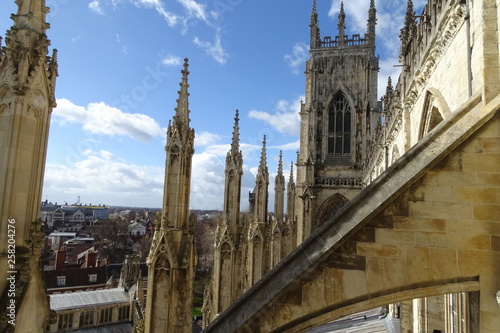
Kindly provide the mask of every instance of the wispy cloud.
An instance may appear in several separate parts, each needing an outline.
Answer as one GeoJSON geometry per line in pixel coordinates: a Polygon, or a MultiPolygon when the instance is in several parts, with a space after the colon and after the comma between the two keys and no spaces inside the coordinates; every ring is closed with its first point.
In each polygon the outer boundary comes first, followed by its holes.
{"type": "Polygon", "coordinates": [[[91,11],[96,13],[100,15],[104,15],[105,13],[101,5],[99,0],[94,0],[90,2],[88,6],[91,11]]]}
{"type": "Polygon", "coordinates": [[[82,40],[82,36],[80,35],[74,37],[72,37],[71,40],[74,44],[75,43],[79,41],[81,38],[82,40]]]}
{"type": "Polygon", "coordinates": [[[202,49],[206,53],[219,63],[224,64],[227,62],[228,56],[222,45],[220,31],[217,31],[214,37],[214,42],[204,41],[201,40],[196,36],[193,41],[195,45],[202,49]]]}
{"type": "Polygon", "coordinates": [[[116,135],[129,137],[142,142],[149,141],[156,137],[163,137],[165,132],[154,119],[145,114],[133,113],[127,113],[101,102],[95,103],[91,103],[85,107],[76,105],[67,99],[58,99],[57,103],[58,105],[53,111],[54,121],[63,124],[67,122],[72,123],[81,123],[84,130],[86,130],[92,133],[112,136],[116,135]]]}
{"type": "Polygon", "coordinates": [[[284,56],[285,61],[292,70],[293,74],[299,74],[304,67],[305,62],[309,56],[308,51],[309,53],[309,48],[307,44],[303,43],[296,43],[293,48],[291,53],[284,56]]]}
{"type": "Polygon", "coordinates": [[[206,9],[205,5],[200,4],[193,0],[178,0],[186,10],[189,17],[194,17],[203,21],[210,24],[210,23],[206,9]]]}
{"type": "MultiPolygon", "coordinates": [[[[180,7],[164,0],[111,0],[109,4],[115,9],[119,8],[119,5],[130,4],[138,8],[150,9],[156,11],[165,21],[170,28],[181,27],[180,33],[184,35],[188,33],[190,27],[195,26],[197,22],[201,22],[209,29],[205,29],[205,34],[210,34],[214,37],[202,37],[196,36],[192,38],[192,42],[209,56],[219,63],[224,64],[226,63],[228,56],[222,45],[221,27],[220,22],[221,18],[216,11],[207,10],[207,4],[194,0],[178,0],[174,1],[181,6],[180,7]]],[[[105,14],[102,0],[92,0],[89,4],[90,10],[101,15],[105,14]]],[[[125,46],[122,51],[127,54],[128,50],[125,46]]]]}
{"type": "Polygon", "coordinates": [[[182,63],[181,57],[172,55],[168,55],[162,59],[161,62],[163,64],[167,66],[171,66],[176,67],[180,66],[182,63]]]}
{"type": "Polygon", "coordinates": [[[301,96],[293,101],[281,100],[277,103],[275,112],[271,113],[263,111],[253,110],[249,112],[249,117],[263,121],[281,133],[299,137],[300,133],[300,119],[299,115],[300,109],[300,104],[301,100],[304,100],[304,96],[301,96]]]}
{"type": "Polygon", "coordinates": [[[130,0],[134,5],[138,7],[148,8],[152,8],[156,10],[165,20],[170,27],[174,26],[180,21],[181,17],[178,15],[168,11],[161,0],[130,0]]]}

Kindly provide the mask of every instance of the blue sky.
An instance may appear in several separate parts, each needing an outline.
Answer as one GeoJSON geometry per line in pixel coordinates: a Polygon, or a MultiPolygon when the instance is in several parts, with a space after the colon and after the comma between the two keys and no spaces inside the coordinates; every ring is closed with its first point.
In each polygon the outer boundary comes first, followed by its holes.
{"type": "MultiPolygon", "coordinates": [[[[279,151],[283,150],[285,177],[289,178],[291,161],[295,161],[299,137],[299,106],[305,91],[305,62],[308,57],[309,25],[313,0],[45,0],[52,12],[46,17],[51,26],[47,33],[52,43],[51,48],[58,49],[59,76],[56,89],[57,106],[52,117],[42,199],[60,203],[75,203],[79,196],[82,203],[159,207],[162,203],[165,154],[164,148],[166,127],[174,114],[184,58],[189,58],[189,70],[191,126],[196,132],[191,198],[191,209],[223,209],[224,163],[232,135],[235,110],[240,111],[240,134],[244,163],[242,210],[248,209],[248,192],[253,189],[260,156],[263,134],[267,136],[267,162],[271,176],[269,210],[273,210],[274,177],[277,170],[279,151]]],[[[406,0],[377,0],[377,53],[380,57],[379,96],[384,93],[388,75],[396,81],[398,74],[399,34],[406,8],[406,0]]],[[[348,34],[365,34],[370,0],[345,0],[348,34]]],[[[340,6],[340,0],[317,0],[321,36],[337,35],[337,17],[340,6]]],[[[10,14],[18,10],[13,0],[2,0],[0,4],[0,29],[2,37],[11,25],[10,14]]],[[[414,1],[417,12],[421,11],[424,0],[414,1]]]]}

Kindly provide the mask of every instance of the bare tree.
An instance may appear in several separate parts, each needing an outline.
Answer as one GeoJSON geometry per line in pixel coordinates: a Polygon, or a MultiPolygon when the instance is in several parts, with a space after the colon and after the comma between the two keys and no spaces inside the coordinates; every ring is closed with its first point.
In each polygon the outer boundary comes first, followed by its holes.
{"type": "Polygon", "coordinates": [[[99,220],[90,230],[93,236],[101,257],[108,258],[110,263],[123,262],[125,255],[131,253],[131,240],[129,236],[128,225],[129,225],[128,221],[118,217],[110,217],[109,219],[99,220]]]}
{"type": "Polygon", "coordinates": [[[214,255],[215,229],[217,225],[216,218],[209,218],[196,222],[194,232],[197,259],[196,276],[197,274],[196,280],[201,281],[204,289],[204,285],[208,282],[212,274],[213,269],[214,255]]]}

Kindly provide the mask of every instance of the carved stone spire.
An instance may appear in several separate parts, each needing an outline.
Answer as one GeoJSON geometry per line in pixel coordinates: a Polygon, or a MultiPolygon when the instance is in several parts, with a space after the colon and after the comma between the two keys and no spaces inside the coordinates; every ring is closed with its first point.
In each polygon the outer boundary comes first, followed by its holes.
{"type": "Polygon", "coordinates": [[[194,153],[194,130],[189,127],[188,78],[188,59],[185,59],[182,75],[181,87],[173,121],[169,123],[167,134],[164,192],[161,223],[160,228],[156,228],[147,260],[148,268],[148,299],[154,300],[146,302],[146,310],[144,320],[144,332],[171,332],[188,333],[192,331],[192,317],[188,315],[192,310],[193,285],[195,269],[195,253],[193,232],[195,216],[189,214],[189,204],[192,162],[192,157],[194,153]]]}
{"type": "Polygon", "coordinates": [[[394,94],[394,90],[392,85],[392,81],[391,77],[388,77],[388,81],[385,94],[382,98],[384,105],[384,110],[390,102],[394,94]]]}
{"type": "Polygon", "coordinates": [[[257,222],[267,222],[267,203],[268,195],[269,175],[266,158],[266,136],[264,136],[260,162],[256,179],[256,186],[254,191],[255,197],[255,206],[254,217],[257,222]]]}
{"type": "Polygon", "coordinates": [[[173,121],[169,124],[167,132],[167,144],[165,148],[167,153],[165,172],[165,181],[163,205],[163,211],[164,221],[162,221],[162,228],[169,227],[174,227],[180,229],[186,229],[189,216],[190,179],[191,179],[192,156],[194,153],[194,130],[189,127],[189,106],[188,99],[189,95],[188,88],[188,59],[186,58],[184,63],[184,67],[182,71],[182,80],[180,84],[179,96],[175,110],[173,121]]]}
{"type": "Polygon", "coordinates": [[[405,56],[407,53],[407,47],[409,44],[415,33],[416,27],[416,23],[414,7],[412,0],[408,0],[404,26],[401,30],[400,34],[401,46],[401,56],[405,56]]]}
{"type": "Polygon", "coordinates": [[[233,134],[231,146],[231,154],[236,155],[240,153],[239,144],[239,112],[240,111],[236,110],[235,118],[234,119],[235,121],[233,129],[233,134]]]}
{"type": "Polygon", "coordinates": [[[343,46],[344,45],[345,27],[345,20],[346,16],[344,10],[344,5],[342,0],[340,11],[338,17],[339,40],[339,46],[343,46]]]}
{"type": "Polygon", "coordinates": [[[231,148],[228,152],[226,157],[225,176],[224,209],[224,214],[223,218],[225,224],[235,226],[239,224],[240,205],[241,179],[243,172],[243,159],[239,144],[239,111],[236,109],[235,121],[231,146],[231,148]]]}
{"type": "Polygon", "coordinates": [[[261,155],[259,167],[259,173],[264,174],[268,174],[267,160],[266,143],[266,137],[264,134],[262,145],[261,155]]]}
{"type": "Polygon", "coordinates": [[[278,176],[282,177],[283,175],[283,164],[282,155],[282,151],[280,150],[279,160],[278,169],[278,176]]]}
{"type": "Polygon", "coordinates": [[[388,77],[388,81],[386,89],[386,95],[389,95],[393,93],[393,91],[392,80],[390,76],[388,77]]]}
{"type": "Polygon", "coordinates": [[[375,29],[376,24],[377,20],[376,15],[375,1],[371,0],[370,3],[370,8],[368,14],[368,20],[367,35],[368,43],[373,46],[375,45],[376,30],[375,29]]]}
{"type": "Polygon", "coordinates": [[[310,47],[311,49],[318,48],[321,46],[320,36],[320,32],[316,5],[316,0],[313,0],[312,13],[311,12],[310,27],[310,47]]]}
{"type": "Polygon", "coordinates": [[[295,218],[295,189],[296,187],[294,179],[294,175],[293,162],[291,162],[290,169],[290,174],[288,183],[287,188],[287,217],[288,221],[293,221],[295,218]]]}
{"type": "Polygon", "coordinates": [[[182,75],[182,79],[180,84],[180,90],[178,91],[179,97],[177,100],[177,107],[175,108],[176,114],[174,117],[174,121],[178,127],[189,127],[189,121],[190,123],[189,114],[190,112],[188,99],[189,95],[188,88],[189,88],[188,79],[189,72],[188,69],[189,65],[188,62],[188,58],[185,58],[184,61],[183,70],[181,70],[182,75]]]}
{"type": "MultiPolygon", "coordinates": [[[[49,9],[45,5],[45,0],[23,0],[18,2],[18,9],[17,14],[11,16],[14,23],[11,29],[6,32],[6,54],[10,61],[14,75],[17,84],[13,86],[14,90],[23,95],[28,88],[29,83],[33,78],[33,72],[38,67],[47,63],[52,63],[51,68],[47,75],[57,76],[57,66],[55,60],[47,56],[50,43],[45,32],[50,26],[45,20],[49,9]]],[[[49,86],[49,91],[53,96],[55,87],[49,86]]]]}
{"type": "Polygon", "coordinates": [[[278,171],[275,180],[275,203],[274,212],[276,220],[280,223],[283,221],[284,213],[284,205],[285,183],[285,178],[283,174],[283,168],[282,151],[280,151],[278,167],[278,171]]]}

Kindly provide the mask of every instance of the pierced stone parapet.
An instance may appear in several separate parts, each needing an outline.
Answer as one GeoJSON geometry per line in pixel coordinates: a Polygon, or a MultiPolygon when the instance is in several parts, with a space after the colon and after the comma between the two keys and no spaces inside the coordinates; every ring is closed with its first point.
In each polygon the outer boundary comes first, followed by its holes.
{"type": "Polygon", "coordinates": [[[341,187],[356,188],[362,188],[363,183],[361,178],[346,178],[334,177],[328,178],[316,177],[314,183],[316,186],[327,187],[337,188],[341,187]]]}

